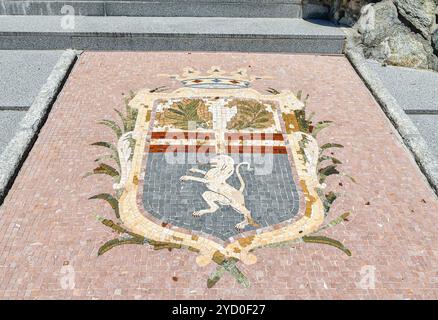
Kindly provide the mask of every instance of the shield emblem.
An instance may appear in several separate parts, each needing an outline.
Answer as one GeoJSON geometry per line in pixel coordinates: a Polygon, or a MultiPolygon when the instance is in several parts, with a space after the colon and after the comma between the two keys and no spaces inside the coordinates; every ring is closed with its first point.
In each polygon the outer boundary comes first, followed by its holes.
{"type": "Polygon", "coordinates": [[[188,67],[180,78],[183,87],[171,93],[143,91],[138,93],[129,105],[139,111],[133,134],[136,142],[123,197],[120,203],[120,215],[123,221],[133,221],[132,229],[158,241],[169,241],[199,249],[198,263],[204,265],[211,261],[215,255],[234,256],[245,263],[254,263],[256,259],[250,252],[255,247],[291,240],[295,237],[310,232],[320,225],[324,218],[323,206],[317,195],[316,167],[312,167],[318,150],[312,137],[296,131],[290,115],[296,110],[303,108],[303,104],[290,92],[286,91],[276,95],[264,95],[250,88],[252,80],[243,69],[226,76],[219,68],[212,68],[205,76],[188,67]],[[306,138],[306,149],[301,147],[306,138]]]}
{"type": "MultiPolygon", "coordinates": [[[[117,245],[126,243],[149,244],[157,248],[186,248],[198,254],[196,261],[201,267],[215,261],[221,268],[209,280],[209,287],[217,282],[224,270],[231,272],[241,284],[248,284],[234,264],[238,261],[253,265],[257,260],[254,250],[261,247],[274,246],[300,241],[330,244],[350,254],[342,244],[335,240],[319,236],[309,236],[320,230],[331,202],[323,192],[325,176],[338,172],[331,166],[319,170],[320,152],[311,123],[305,116],[304,104],[290,91],[272,91],[263,94],[251,88],[252,82],[261,78],[249,77],[244,69],[227,74],[215,66],[205,74],[190,68],[185,68],[182,75],[170,76],[181,81],[181,87],[172,92],[146,89],[139,92],[130,100],[126,116],[122,116],[125,130],[116,127],[118,138],[116,149],[120,172],[114,185],[115,197],[106,194],[93,197],[107,200],[115,209],[120,223],[116,224],[105,218],[102,222],[124,236],[107,242],[100,250],[99,255],[117,245]]],[[[113,172],[106,167],[99,167],[94,171],[113,172]]],[[[329,225],[335,225],[349,214],[345,214],[329,225]]],[[[106,120],[105,124],[115,128],[114,122],[106,120]]],[[[317,123],[322,128],[326,123],[317,123]]]]}

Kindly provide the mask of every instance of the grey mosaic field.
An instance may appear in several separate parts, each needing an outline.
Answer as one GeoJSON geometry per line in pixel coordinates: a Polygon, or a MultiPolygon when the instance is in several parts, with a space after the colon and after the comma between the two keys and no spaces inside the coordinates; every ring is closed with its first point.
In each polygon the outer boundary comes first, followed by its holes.
{"type": "Polygon", "coordinates": [[[1,110],[0,106],[0,155],[4,149],[15,134],[19,128],[19,124],[21,120],[25,115],[26,111],[14,110],[1,110]]]}
{"type": "MultiPolygon", "coordinates": [[[[193,217],[192,213],[197,210],[208,208],[208,206],[202,197],[202,193],[208,190],[204,184],[191,181],[180,182],[180,177],[184,175],[203,176],[189,172],[189,168],[196,167],[203,170],[208,170],[209,164],[188,164],[186,160],[181,164],[166,164],[166,153],[150,153],[148,157],[143,194],[144,209],[154,216],[173,225],[192,230],[201,231],[225,240],[238,233],[234,226],[244,219],[241,215],[228,206],[222,206],[218,211],[199,217],[193,217]]],[[[299,209],[299,200],[296,186],[293,181],[291,169],[287,155],[271,155],[273,163],[271,174],[255,174],[260,172],[257,168],[257,164],[252,161],[250,166],[257,169],[248,171],[245,165],[240,167],[240,172],[246,185],[244,192],[246,206],[251,212],[254,219],[263,227],[279,223],[295,216],[299,209]]],[[[236,173],[226,181],[239,190],[240,186],[236,173]]],[[[244,232],[255,228],[248,226],[244,232]]],[[[236,165],[240,160],[235,160],[236,165]]]]}

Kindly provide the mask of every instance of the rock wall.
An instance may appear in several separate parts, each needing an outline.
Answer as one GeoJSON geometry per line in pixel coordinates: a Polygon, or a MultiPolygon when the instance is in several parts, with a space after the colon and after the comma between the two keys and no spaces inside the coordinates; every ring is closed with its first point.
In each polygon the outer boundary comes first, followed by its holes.
{"type": "Polygon", "coordinates": [[[384,63],[401,66],[432,69],[438,72],[438,0],[304,0],[304,3],[310,3],[322,5],[329,8],[329,18],[340,24],[351,26],[357,31],[357,43],[362,46],[364,53],[367,57],[376,59],[384,63]]]}

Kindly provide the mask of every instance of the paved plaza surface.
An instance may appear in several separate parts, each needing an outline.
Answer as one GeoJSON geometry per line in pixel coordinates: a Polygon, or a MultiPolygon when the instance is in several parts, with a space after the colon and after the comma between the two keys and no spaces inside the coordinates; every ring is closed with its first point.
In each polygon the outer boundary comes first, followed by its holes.
{"type": "Polygon", "coordinates": [[[438,200],[395,130],[346,58],[342,56],[275,54],[160,52],[84,52],[76,63],[31,151],[0,210],[0,298],[159,299],[293,299],[312,298],[353,299],[357,298],[438,299],[438,267],[437,244],[438,200]],[[206,156],[189,164],[172,164],[179,155],[201,154],[206,156]],[[266,172],[258,173],[258,156],[274,166],[266,172]],[[94,161],[106,153],[112,157],[94,161]],[[122,112],[123,122],[114,108],[122,112]],[[337,198],[330,207],[334,193],[337,198]]]}

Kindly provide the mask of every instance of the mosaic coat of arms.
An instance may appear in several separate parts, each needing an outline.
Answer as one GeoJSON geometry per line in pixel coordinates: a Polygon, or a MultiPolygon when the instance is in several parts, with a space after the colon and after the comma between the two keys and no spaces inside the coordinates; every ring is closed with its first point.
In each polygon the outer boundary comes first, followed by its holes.
{"type": "Polygon", "coordinates": [[[251,88],[252,82],[262,78],[249,77],[244,69],[227,74],[215,66],[205,74],[190,68],[184,69],[183,75],[171,76],[181,81],[182,87],[172,92],[163,88],[145,89],[132,95],[126,102],[126,112],[117,111],[122,121],[102,120],[102,124],[111,128],[117,137],[113,142],[97,142],[93,144],[108,149],[109,154],[97,160],[98,166],[92,173],[110,175],[114,180],[114,194],[102,193],[90,198],[106,200],[115,211],[116,220],[99,217],[100,222],[118,232],[118,237],[105,243],[99,250],[100,255],[117,246],[124,244],[150,245],[155,249],[189,249],[197,255],[196,262],[200,267],[214,263],[218,265],[207,281],[208,288],[214,286],[227,271],[243,286],[249,286],[248,278],[238,269],[238,262],[249,265],[257,262],[256,248],[282,246],[304,242],[327,244],[339,248],[349,256],[351,252],[338,241],[316,233],[347,220],[348,212],[327,223],[325,219],[337,194],[326,191],[325,178],[339,173],[336,167],[340,162],[326,151],[332,148],[342,148],[339,144],[329,143],[319,146],[316,139],[317,133],[330,124],[330,120],[312,123],[311,117],[306,115],[305,102],[299,93],[269,89],[265,95],[251,88]]]}

